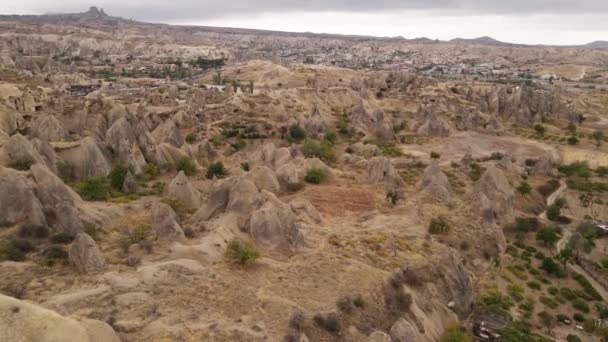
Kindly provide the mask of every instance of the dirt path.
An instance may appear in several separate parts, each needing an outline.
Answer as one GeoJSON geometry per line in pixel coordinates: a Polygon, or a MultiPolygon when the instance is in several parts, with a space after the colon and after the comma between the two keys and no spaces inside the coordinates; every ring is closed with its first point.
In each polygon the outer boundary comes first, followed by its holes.
{"type": "MultiPolygon", "coordinates": [[[[600,284],[589,274],[581,267],[575,264],[569,262],[567,265],[572,271],[578,273],[582,275],[590,282],[593,287],[600,295],[604,301],[608,301],[608,291],[600,284]]],[[[572,236],[572,232],[568,226],[562,226],[562,236],[556,244],[556,248],[559,254],[559,252],[566,247],[565,246],[572,236]]],[[[562,180],[560,180],[560,187],[553,193],[547,198],[547,206],[553,205],[557,199],[567,188],[567,184],[562,180]]],[[[546,211],[539,215],[539,218],[543,220],[547,220],[546,211]]]]}

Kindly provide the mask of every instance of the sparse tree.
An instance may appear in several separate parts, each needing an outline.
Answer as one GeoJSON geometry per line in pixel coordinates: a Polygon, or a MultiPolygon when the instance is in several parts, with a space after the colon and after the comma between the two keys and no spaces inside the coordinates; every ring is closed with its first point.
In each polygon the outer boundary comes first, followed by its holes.
{"type": "Polygon", "coordinates": [[[524,181],[522,181],[518,187],[517,189],[518,191],[522,196],[522,197],[530,193],[532,189],[530,184],[528,182],[524,181]]]}
{"type": "Polygon", "coordinates": [[[605,138],[604,134],[602,131],[598,130],[592,134],[592,137],[595,142],[596,147],[599,148],[602,144],[605,138]]]}
{"type": "Polygon", "coordinates": [[[543,228],[538,231],[536,235],[536,239],[543,242],[545,246],[551,246],[560,239],[559,238],[559,237],[554,229],[550,228],[543,228]]]}
{"type": "Polygon", "coordinates": [[[442,156],[438,153],[433,151],[433,152],[430,153],[430,155],[431,159],[436,160],[440,159],[441,157],[442,156]]]}

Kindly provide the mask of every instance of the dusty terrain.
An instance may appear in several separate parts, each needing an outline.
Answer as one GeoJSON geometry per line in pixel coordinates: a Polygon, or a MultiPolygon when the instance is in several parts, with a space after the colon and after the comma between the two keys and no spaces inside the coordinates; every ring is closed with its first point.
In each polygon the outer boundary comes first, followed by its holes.
{"type": "Polygon", "coordinates": [[[59,341],[439,341],[454,333],[480,337],[480,324],[497,315],[501,324],[486,333],[503,335],[504,341],[563,341],[569,335],[578,335],[585,341],[600,341],[607,331],[594,323],[608,315],[604,297],[608,271],[605,236],[597,223],[608,218],[608,101],[604,88],[607,50],[578,48],[491,46],[460,43],[423,44],[414,41],[145,24],[112,17],[95,8],[85,13],[53,16],[0,16],[0,340],[59,341]],[[432,71],[464,64],[474,66],[477,73],[432,71]],[[555,73],[561,77],[550,82],[543,75],[555,73]],[[521,77],[520,71],[532,69],[534,76],[521,77]]]}

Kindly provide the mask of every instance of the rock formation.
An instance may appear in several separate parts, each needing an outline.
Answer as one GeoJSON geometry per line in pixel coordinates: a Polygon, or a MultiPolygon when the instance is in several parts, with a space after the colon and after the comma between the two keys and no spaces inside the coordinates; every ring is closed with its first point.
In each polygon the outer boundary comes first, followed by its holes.
{"type": "Polygon", "coordinates": [[[74,265],[81,273],[89,273],[101,270],[105,265],[105,258],[94,240],[87,234],[83,232],[80,232],[72,243],[69,250],[69,257],[70,263],[74,265]]]}

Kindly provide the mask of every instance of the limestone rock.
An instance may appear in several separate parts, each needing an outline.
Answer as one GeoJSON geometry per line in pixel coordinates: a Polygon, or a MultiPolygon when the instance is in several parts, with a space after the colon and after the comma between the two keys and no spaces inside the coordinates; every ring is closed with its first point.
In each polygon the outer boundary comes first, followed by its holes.
{"type": "Polygon", "coordinates": [[[61,141],[67,139],[69,135],[69,133],[62,123],[53,115],[47,115],[41,119],[37,121],[37,122],[32,131],[32,136],[37,138],[43,141],[61,141]]]}
{"type": "Polygon", "coordinates": [[[55,312],[28,302],[5,296],[0,294],[0,337],[1,341],[27,342],[31,341],[46,342],[120,342],[119,338],[109,325],[100,321],[85,319],[78,319],[62,316],[55,312]]]}
{"type": "Polygon", "coordinates": [[[157,127],[152,133],[152,135],[157,143],[167,143],[177,147],[181,147],[184,143],[184,140],[180,133],[178,128],[174,120],[169,119],[157,127]]]}
{"type": "Polygon", "coordinates": [[[14,170],[6,168],[0,166],[0,220],[3,225],[10,225],[24,223],[30,223],[40,225],[46,225],[46,220],[40,203],[34,192],[33,188],[29,181],[20,173],[14,170]]]}
{"type": "Polygon", "coordinates": [[[122,186],[122,191],[125,193],[129,194],[136,193],[138,190],[138,185],[136,180],[131,171],[128,171],[122,186]]]}
{"type": "Polygon", "coordinates": [[[265,190],[274,193],[278,193],[281,188],[278,179],[273,170],[266,166],[257,166],[249,172],[248,176],[260,190],[265,190]]]}
{"type": "Polygon", "coordinates": [[[392,342],[391,336],[385,333],[380,331],[376,331],[369,335],[367,342],[392,342]]]}
{"type": "Polygon", "coordinates": [[[6,166],[22,161],[28,160],[34,163],[40,163],[45,164],[45,160],[27,138],[18,133],[11,136],[1,149],[0,154],[0,161],[6,166]]]}
{"type": "Polygon", "coordinates": [[[32,166],[31,171],[36,184],[35,191],[37,197],[42,205],[44,212],[48,214],[53,214],[54,221],[48,222],[57,228],[72,235],[76,235],[83,230],[83,225],[79,211],[76,207],[76,204],[81,201],[80,197],[60,179],[44,166],[36,164],[32,166]]]}
{"type": "Polygon", "coordinates": [[[258,189],[254,183],[246,179],[238,179],[230,190],[229,199],[226,210],[236,214],[242,218],[248,218],[255,208],[256,209],[261,203],[262,199],[258,189]]]}
{"type": "Polygon", "coordinates": [[[183,231],[177,220],[176,214],[170,206],[161,202],[154,203],[152,210],[152,225],[157,235],[157,238],[164,240],[183,239],[185,236],[183,231]]]}
{"type": "Polygon", "coordinates": [[[388,187],[398,187],[402,185],[403,181],[401,177],[396,170],[389,159],[384,157],[373,157],[369,162],[367,168],[367,178],[369,182],[374,183],[384,183],[388,187]]]}
{"type": "Polygon", "coordinates": [[[251,216],[249,231],[254,240],[263,247],[276,252],[289,254],[294,252],[304,245],[304,239],[298,228],[296,221],[296,217],[289,205],[281,201],[275,196],[269,192],[265,192],[266,202],[262,207],[254,211],[251,216]]]}
{"type": "Polygon", "coordinates": [[[94,240],[87,234],[83,232],[80,232],[72,243],[69,250],[69,261],[82,273],[88,273],[100,270],[105,266],[105,258],[94,240]]]}
{"type": "Polygon", "coordinates": [[[403,318],[400,318],[393,324],[390,330],[390,335],[393,342],[410,342],[419,340],[419,334],[417,328],[409,322],[403,318]]]}
{"type": "Polygon", "coordinates": [[[201,205],[201,196],[199,192],[193,187],[188,178],[182,170],[178,174],[169,184],[166,191],[166,195],[169,197],[174,198],[189,208],[199,209],[201,205]]]}
{"type": "Polygon", "coordinates": [[[70,144],[64,147],[63,145],[55,148],[58,154],[59,159],[73,166],[75,175],[79,179],[97,176],[106,176],[111,172],[111,167],[109,163],[96,141],[93,137],[87,137],[78,142],[70,144]]]}
{"type": "Polygon", "coordinates": [[[515,193],[506,176],[501,170],[494,166],[490,166],[477,183],[474,188],[473,195],[475,207],[485,222],[500,224],[509,220],[513,214],[514,208],[514,199],[515,193]]]}
{"type": "Polygon", "coordinates": [[[210,191],[210,195],[206,203],[192,216],[192,221],[206,221],[208,220],[221,211],[225,209],[228,203],[231,189],[234,184],[234,179],[228,179],[220,182],[215,183],[210,191]]]}
{"type": "Polygon", "coordinates": [[[301,219],[308,222],[313,223],[321,223],[321,215],[313,205],[306,199],[302,198],[298,198],[293,200],[288,203],[294,213],[301,219]]]}
{"type": "Polygon", "coordinates": [[[433,161],[425,170],[422,179],[417,184],[417,189],[420,197],[425,200],[441,203],[445,205],[449,205],[452,203],[451,192],[451,188],[448,177],[443,173],[438,163],[433,161]]]}

